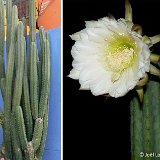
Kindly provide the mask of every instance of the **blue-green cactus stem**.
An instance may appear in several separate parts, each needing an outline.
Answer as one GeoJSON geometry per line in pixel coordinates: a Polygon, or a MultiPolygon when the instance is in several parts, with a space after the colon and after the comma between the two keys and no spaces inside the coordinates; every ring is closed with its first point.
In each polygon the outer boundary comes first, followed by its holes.
{"type": "Polygon", "coordinates": [[[11,21],[12,13],[12,1],[10,0],[6,0],[6,12],[7,24],[7,28],[6,43],[6,49],[8,54],[9,50],[11,38],[11,33],[12,35],[11,30],[11,23],[12,19],[11,21]]]}
{"type": "Polygon", "coordinates": [[[48,59],[49,53],[49,44],[48,40],[43,41],[45,42],[45,47],[44,51],[45,51],[43,56],[42,71],[42,87],[40,99],[39,108],[39,117],[43,117],[45,112],[45,108],[46,109],[49,96],[49,87],[50,81],[49,76],[48,74],[50,73],[49,68],[49,57],[48,59]]]}
{"type": "Polygon", "coordinates": [[[34,155],[34,150],[32,141],[31,141],[27,143],[27,147],[24,151],[25,158],[23,159],[28,160],[34,160],[35,154],[34,155]]]}
{"type": "MultiPolygon", "coordinates": [[[[146,117],[148,121],[150,120],[148,127],[149,128],[150,126],[150,136],[148,138],[150,137],[151,144],[150,144],[152,149],[150,149],[151,151],[155,153],[159,153],[160,149],[160,107],[159,109],[160,103],[160,86],[159,82],[154,81],[150,81],[147,86],[147,90],[146,95],[149,95],[146,98],[148,102],[147,107],[151,109],[149,109],[151,115],[150,117],[146,117]]],[[[153,159],[155,159],[160,160],[160,157],[157,157],[153,159]]]]}
{"type": "MultiPolygon", "coordinates": [[[[4,60],[4,42],[5,38],[4,31],[4,7],[3,0],[0,0],[0,33],[1,37],[0,42],[0,80],[5,77],[5,73],[4,60]]],[[[1,89],[1,84],[0,87],[1,89]]]]}
{"type": "Polygon", "coordinates": [[[29,20],[30,34],[30,42],[36,42],[36,18],[35,17],[36,13],[36,9],[35,0],[29,0],[29,18],[30,16],[29,20]]]}
{"type": "Polygon", "coordinates": [[[27,148],[27,144],[28,142],[27,143],[26,131],[25,127],[23,114],[21,106],[16,106],[15,113],[16,124],[18,135],[20,141],[21,147],[22,149],[26,149],[27,148]]]}
{"type": "Polygon", "coordinates": [[[6,82],[5,78],[1,78],[0,84],[1,82],[1,91],[3,99],[4,99],[5,95],[5,87],[6,83],[5,80],[6,82]]]}
{"type": "Polygon", "coordinates": [[[12,144],[13,148],[12,146],[14,155],[13,157],[17,160],[23,160],[22,150],[20,144],[19,138],[17,134],[17,127],[14,126],[16,126],[15,115],[13,114],[11,114],[11,129],[12,133],[11,134],[12,144]]]}
{"type": "Polygon", "coordinates": [[[134,97],[134,98],[131,103],[131,109],[130,107],[131,111],[131,159],[134,160],[142,160],[144,159],[140,157],[140,153],[143,152],[143,119],[142,119],[143,117],[142,110],[141,106],[137,97],[134,97]]]}
{"type": "MultiPolygon", "coordinates": [[[[151,99],[153,95],[152,95],[150,91],[151,91],[151,87],[152,88],[150,84],[149,83],[146,87],[146,91],[144,95],[143,110],[143,122],[144,138],[143,136],[144,140],[144,151],[145,153],[149,153],[153,152],[152,145],[152,125],[153,121],[152,110],[151,102],[153,101],[151,99]]],[[[152,158],[153,157],[148,157],[144,160],[151,160],[152,158]]]]}
{"type": "Polygon", "coordinates": [[[38,89],[37,90],[38,86],[38,80],[37,65],[37,49],[36,44],[37,43],[33,42],[31,44],[31,56],[30,71],[30,89],[31,105],[32,114],[34,121],[37,117],[38,119],[38,91],[37,93],[38,89]]]}
{"type": "Polygon", "coordinates": [[[43,119],[44,123],[43,121],[43,129],[41,141],[40,145],[37,151],[36,156],[38,159],[39,160],[43,159],[42,158],[43,153],[44,151],[47,134],[48,122],[48,106],[46,109],[46,112],[43,119]]]}
{"type": "Polygon", "coordinates": [[[30,101],[29,90],[28,78],[27,71],[26,53],[26,43],[25,41],[24,51],[25,49],[24,53],[25,51],[24,67],[23,85],[23,91],[24,105],[22,107],[24,115],[25,124],[26,128],[27,138],[28,141],[31,141],[33,132],[33,123],[31,111],[30,101]]]}
{"type": "Polygon", "coordinates": [[[22,94],[22,83],[24,71],[24,48],[25,44],[24,37],[24,27],[22,22],[19,22],[17,29],[17,45],[18,43],[17,52],[17,61],[16,76],[14,86],[13,98],[12,103],[12,110],[13,112],[16,106],[20,105],[21,98],[22,94]]]}
{"type": "Polygon", "coordinates": [[[42,136],[43,128],[43,119],[41,118],[37,118],[35,122],[34,130],[33,137],[33,141],[32,139],[33,143],[33,144],[35,152],[36,152],[40,145],[41,140],[42,136]]]}
{"type": "Polygon", "coordinates": [[[12,90],[12,82],[13,78],[14,64],[14,42],[16,35],[16,30],[18,19],[18,11],[16,6],[13,6],[12,13],[11,31],[11,41],[9,49],[9,51],[7,59],[7,63],[6,78],[5,96],[4,103],[4,112],[5,116],[4,125],[4,141],[6,150],[6,154],[7,160],[10,160],[12,158],[11,145],[10,125],[11,108],[12,90]]]}

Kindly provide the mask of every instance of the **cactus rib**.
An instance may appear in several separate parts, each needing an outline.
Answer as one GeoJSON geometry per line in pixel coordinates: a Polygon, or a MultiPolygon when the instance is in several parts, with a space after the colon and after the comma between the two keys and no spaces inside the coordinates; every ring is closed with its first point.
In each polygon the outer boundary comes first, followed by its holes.
{"type": "MultiPolygon", "coordinates": [[[[24,105],[22,107],[24,113],[25,125],[26,125],[27,137],[27,138],[29,142],[32,138],[33,130],[33,123],[31,111],[30,101],[29,92],[28,78],[27,75],[27,66],[26,57],[25,55],[24,64],[24,70],[23,85],[23,89],[24,105]]],[[[26,42],[25,44],[25,48],[24,46],[25,54],[26,56],[26,42]]]]}
{"type": "Polygon", "coordinates": [[[31,105],[32,114],[34,121],[37,117],[38,119],[38,92],[37,94],[38,89],[37,91],[38,85],[38,80],[37,65],[37,51],[36,44],[37,43],[33,42],[31,44],[31,56],[30,71],[30,89],[31,105]]]}
{"type": "MultiPolygon", "coordinates": [[[[5,77],[5,73],[4,62],[4,41],[5,37],[4,32],[4,7],[3,0],[0,0],[0,33],[1,37],[0,42],[0,79],[5,77]]],[[[1,84],[0,87],[1,89],[1,84]]]]}

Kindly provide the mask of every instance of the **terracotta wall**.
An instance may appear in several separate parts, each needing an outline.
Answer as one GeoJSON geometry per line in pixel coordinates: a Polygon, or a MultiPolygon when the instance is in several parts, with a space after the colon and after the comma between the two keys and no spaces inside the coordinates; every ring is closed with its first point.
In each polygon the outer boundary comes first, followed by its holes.
{"type": "Polygon", "coordinates": [[[42,26],[47,30],[55,28],[59,28],[61,23],[60,18],[61,20],[61,4],[60,0],[38,0],[39,10],[39,16],[37,20],[38,24],[38,26],[42,26]]]}

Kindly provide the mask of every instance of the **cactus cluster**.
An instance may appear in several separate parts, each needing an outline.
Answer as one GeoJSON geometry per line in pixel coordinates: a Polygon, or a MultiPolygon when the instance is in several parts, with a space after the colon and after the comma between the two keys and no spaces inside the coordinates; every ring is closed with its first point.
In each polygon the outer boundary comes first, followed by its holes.
{"type": "Polygon", "coordinates": [[[50,81],[50,42],[49,35],[41,26],[39,30],[40,47],[39,51],[37,47],[36,32],[35,5],[35,0],[29,0],[29,25],[30,31],[29,40],[27,40],[26,33],[26,28],[25,17],[20,22],[18,19],[18,11],[17,6],[13,5],[11,0],[6,0],[6,6],[4,8],[3,0],[0,0],[0,33],[1,37],[0,42],[0,88],[4,102],[4,112],[1,112],[0,117],[3,128],[4,134],[4,144],[5,151],[3,151],[3,156],[8,160],[35,160],[33,159],[41,160],[43,153],[46,139],[48,123],[48,109],[49,103],[50,81]],[[5,18],[7,23],[6,36],[4,35],[5,31],[4,24],[5,18]],[[6,42],[6,64],[5,61],[5,56],[4,52],[5,48],[5,40],[6,42]],[[4,18],[5,9],[6,7],[6,16],[4,18]]]}

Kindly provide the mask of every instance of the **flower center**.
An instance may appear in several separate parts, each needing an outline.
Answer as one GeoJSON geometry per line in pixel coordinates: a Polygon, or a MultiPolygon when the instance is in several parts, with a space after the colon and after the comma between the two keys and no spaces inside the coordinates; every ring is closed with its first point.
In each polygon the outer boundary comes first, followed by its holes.
{"type": "Polygon", "coordinates": [[[119,72],[120,72],[129,67],[131,64],[133,60],[134,56],[134,50],[133,48],[121,47],[119,48],[117,48],[116,52],[109,54],[108,54],[106,58],[107,58],[107,62],[109,67],[112,71],[119,72]]]}
{"type": "Polygon", "coordinates": [[[116,72],[120,73],[124,71],[126,69],[133,65],[135,59],[137,56],[137,48],[136,43],[134,39],[131,35],[128,34],[127,36],[122,35],[124,36],[116,35],[107,45],[106,56],[105,61],[108,69],[109,68],[112,72],[116,72]]]}

